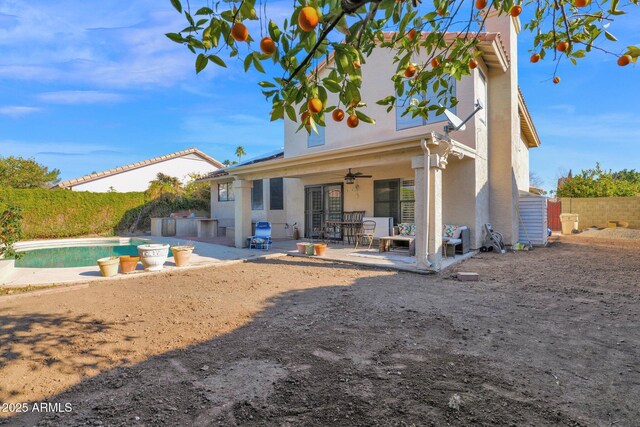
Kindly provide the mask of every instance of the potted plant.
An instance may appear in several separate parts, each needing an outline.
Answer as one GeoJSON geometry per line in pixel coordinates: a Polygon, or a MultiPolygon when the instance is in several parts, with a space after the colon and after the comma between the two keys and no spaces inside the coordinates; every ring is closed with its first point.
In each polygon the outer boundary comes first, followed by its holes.
{"type": "Polygon", "coordinates": [[[136,256],[131,256],[128,255],[119,257],[120,261],[120,272],[124,274],[130,273],[136,270],[138,262],[140,261],[140,257],[136,256]]]}
{"type": "Polygon", "coordinates": [[[194,246],[190,244],[185,245],[171,246],[171,249],[176,266],[179,267],[187,266],[189,262],[189,259],[192,253],[195,248],[194,246]]]}
{"type": "Polygon", "coordinates": [[[296,243],[297,249],[299,254],[305,254],[306,252],[306,245],[309,243],[305,242],[298,242],[300,243],[296,243]]]}
{"type": "Polygon", "coordinates": [[[308,255],[314,255],[314,244],[310,243],[307,243],[305,246],[305,254],[308,255]]]}
{"type": "Polygon", "coordinates": [[[318,244],[314,244],[315,255],[318,256],[324,256],[327,246],[325,243],[316,243],[318,244]]]}
{"type": "Polygon", "coordinates": [[[97,262],[101,272],[102,276],[107,277],[115,276],[118,272],[119,258],[114,256],[99,259],[97,262]]]}
{"type": "Polygon", "coordinates": [[[168,244],[147,244],[138,246],[138,252],[142,263],[146,271],[157,271],[162,270],[164,264],[167,259],[170,245],[168,244]]]}

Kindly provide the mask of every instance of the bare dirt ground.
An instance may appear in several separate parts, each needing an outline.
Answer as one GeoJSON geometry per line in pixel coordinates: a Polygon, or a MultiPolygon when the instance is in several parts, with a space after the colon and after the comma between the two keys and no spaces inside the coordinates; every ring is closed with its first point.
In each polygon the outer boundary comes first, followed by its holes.
{"type": "Polygon", "coordinates": [[[640,253],[633,249],[562,242],[545,249],[502,255],[484,253],[436,277],[369,269],[296,258],[288,258],[93,284],[85,289],[0,302],[0,402],[29,402],[26,413],[0,419],[0,423],[15,425],[170,425],[288,425],[392,425],[633,426],[640,420],[640,253]],[[33,413],[33,402],[59,403],[58,413],[33,413]],[[454,279],[456,271],[476,271],[482,281],[461,283],[454,279]]]}

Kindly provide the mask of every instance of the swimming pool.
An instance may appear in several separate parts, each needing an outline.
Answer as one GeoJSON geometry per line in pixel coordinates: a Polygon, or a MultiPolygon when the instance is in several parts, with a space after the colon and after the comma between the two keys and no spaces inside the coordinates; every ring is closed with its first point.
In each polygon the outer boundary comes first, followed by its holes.
{"type": "MultiPolygon", "coordinates": [[[[97,265],[97,260],[104,257],[128,255],[138,255],[137,247],[142,244],[147,244],[152,242],[144,240],[124,238],[125,239],[116,238],[114,239],[101,239],[71,242],[65,241],[59,246],[55,247],[35,248],[31,249],[23,248],[17,248],[20,252],[25,253],[23,257],[15,261],[15,268],[60,268],[93,266],[97,265]]],[[[173,256],[170,252],[168,256],[173,256]]]]}

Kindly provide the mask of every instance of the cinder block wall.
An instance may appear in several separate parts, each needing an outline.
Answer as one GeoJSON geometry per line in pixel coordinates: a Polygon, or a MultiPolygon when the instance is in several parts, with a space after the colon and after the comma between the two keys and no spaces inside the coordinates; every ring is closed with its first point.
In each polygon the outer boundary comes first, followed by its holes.
{"type": "Polygon", "coordinates": [[[613,197],[611,198],[561,198],[562,208],[562,213],[575,213],[579,215],[579,229],[587,228],[593,226],[606,227],[608,221],[629,222],[629,228],[640,229],[640,197],[613,197]]]}

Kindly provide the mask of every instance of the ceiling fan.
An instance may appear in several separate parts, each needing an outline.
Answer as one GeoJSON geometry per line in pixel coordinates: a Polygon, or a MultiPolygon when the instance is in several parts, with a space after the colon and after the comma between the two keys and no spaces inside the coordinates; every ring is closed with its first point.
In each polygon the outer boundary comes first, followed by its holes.
{"type": "Polygon", "coordinates": [[[351,168],[349,168],[348,173],[344,176],[344,180],[346,184],[354,184],[356,178],[372,178],[372,175],[366,175],[361,172],[357,172],[353,173],[351,168]]]}

